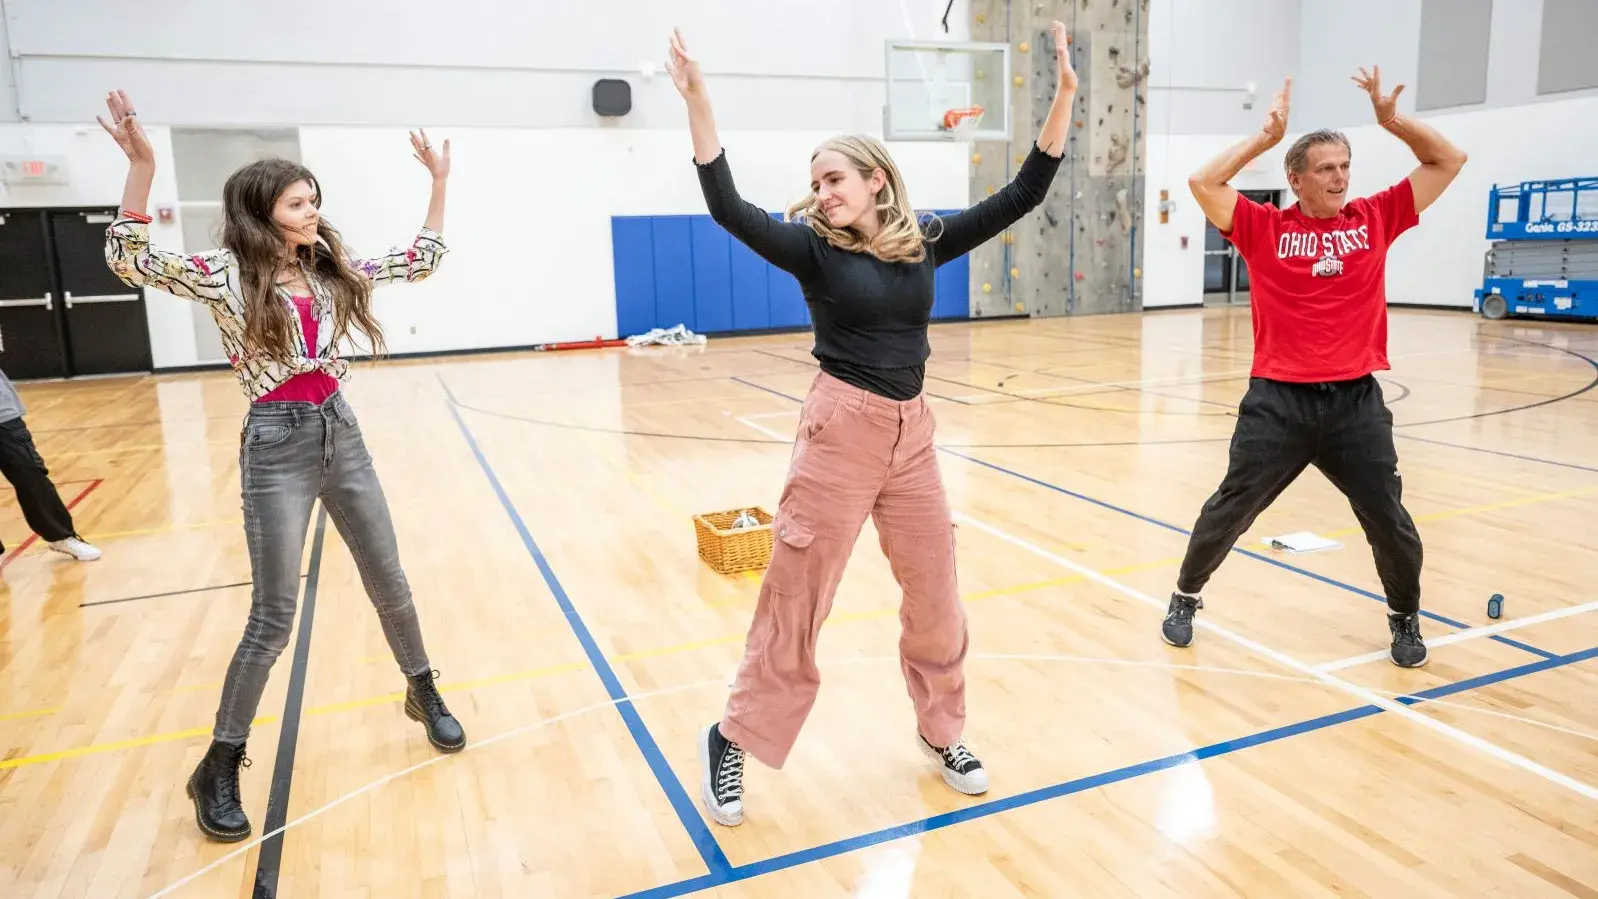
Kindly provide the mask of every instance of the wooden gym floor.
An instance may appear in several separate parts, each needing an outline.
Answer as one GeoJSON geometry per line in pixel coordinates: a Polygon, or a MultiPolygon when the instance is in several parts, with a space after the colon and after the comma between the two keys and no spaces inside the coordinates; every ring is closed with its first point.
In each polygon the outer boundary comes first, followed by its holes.
{"type": "Polygon", "coordinates": [[[807,334],[713,341],[708,347],[457,357],[358,366],[347,388],[386,484],[435,666],[473,747],[439,758],[401,708],[399,679],[346,548],[318,516],[307,540],[305,594],[294,642],[275,670],[251,743],[242,787],[257,839],[231,847],[206,843],[197,832],[182,784],[205,748],[220,681],[247,612],[250,576],[239,516],[237,445],[243,400],[227,372],[26,386],[30,425],[84,532],[106,557],[81,565],[30,542],[12,497],[1,490],[0,705],[0,895],[11,897],[235,896],[352,897],[725,897],[1598,896],[1598,559],[1591,550],[1598,493],[1598,328],[1484,321],[1466,313],[1393,310],[1393,371],[1380,376],[1396,419],[1407,502],[1424,536],[1427,668],[1404,672],[1385,660],[1388,633],[1371,558],[1347,504],[1312,469],[1259,520],[1212,582],[1198,642],[1185,652],[1162,643],[1158,626],[1193,517],[1220,477],[1251,354],[1247,309],[936,326],[931,374],[972,632],[969,738],[993,773],[990,795],[969,799],[947,790],[914,745],[913,721],[896,660],[896,589],[868,524],[823,635],[823,693],[787,770],[749,769],[746,824],[733,831],[707,824],[698,804],[693,736],[720,711],[758,589],[758,576],[718,577],[696,558],[691,514],[777,501],[799,403],[813,374],[807,334]],[[1340,540],[1341,550],[1290,556],[1261,545],[1266,537],[1303,529],[1340,540]],[[1492,593],[1507,599],[1501,620],[1485,614],[1492,593]]]}

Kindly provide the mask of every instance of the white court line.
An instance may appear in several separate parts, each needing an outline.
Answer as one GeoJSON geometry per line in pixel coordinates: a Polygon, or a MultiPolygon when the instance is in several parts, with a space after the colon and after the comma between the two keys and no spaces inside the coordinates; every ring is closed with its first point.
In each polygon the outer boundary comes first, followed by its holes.
{"type": "Polygon", "coordinates": [[[742,417],[749,419],[759,419],[780,417],[797,415],[800,410],[795,409],[781,411],[752,414],[742,417]]]}
{"type": "MultiPolygon", "coordinates": [[[[1430,648],[1484,637],[1532,625],[1580,614],[1598,609],[1598,600],[1581,605],[1555,610],[1529,617],[1486,626],[1457,631],[1438,638],[1428,638],[1426,642],[1430,648]]],[[[1388,658],[1389,651],[1377,651],[1370,653],[1329,662],[1316,666],[1317,671],[1328,672],[1356,666],[1364,663],[1388,658]]]]}
{"type": "MultiPolygon", "coordinates": [[[[1203,618],[1195,618],[1194,625],[1203,628],[1273,661],[1338,688],[1370,704],[1462,743],[1495,758],[1564,787],[1590,800],[1598,801],[1598,789],[1479,737],[1435,719],[1353,683],[1320,671],[1310,665],[1234,632],[1203,618]]],[[[1167,610],[1167,604],[1106,576],[957,511],[954,516],[962,521],[1162,611],[1167,610]]]]}
{"type": "Polygon", "coordinates": [[[397,779],[471,751],[481,749],[507,739],[596,710],[610,707],[623,702],[687,691],[709,685],[719,685],[721,681],[716,679],[696,682],[628,696],[586,706],[533,722],[480,741],[470,743],[459,752],[435,755],[425,761],[382,777],[287,822],[278,828],[242,843],[236,848],[207,865],[151,895],[148,899],[159,899],[245,853],[269,839],[319,816],[348,801],[397,779]]]}
{"type": "MultiPolygon", "coordinates": [[[[596,703],[527,724],[489,738],[471,743],[459,753],[436,755],[420,763],[384,776],[285,823],[279,828],[248,841],[202,868],[152,894],[148,899],[159,899],[272,838],[309,821],[356,797],[429,766],[447,761],[453,757],[590,712],[612,707],[623,701],[631,702],[724,683],[720,679],[700,681],[628,696],[624,699],[596,703]]],[[[1332,686],[1326,678],[1297,676],[1251,670],[1148,660],[1118,659],[1052,654],[970,653],[969,660],[1046,661],[1182,670],[1332,686]]],[[[1507,713],[1435,699],[1421,699],[1422,704],[1440,705],[1521,722],[1596,741],[1598,736],[1507,713]]],[[[877,663],[902,663],[898,654],[818,661],[819,667],[830,668],[877,663]]],[[[1393,696],[1407,696],[1411,694],[1381,691],[1393,696]]]]}
{"type": "Polygon", "coordinates": [[[781,434],[750,420],[750,417],[738,417],[736,420],[749,427],[775,439],[785,442],[792,442],[793,437],[781,434]]]}

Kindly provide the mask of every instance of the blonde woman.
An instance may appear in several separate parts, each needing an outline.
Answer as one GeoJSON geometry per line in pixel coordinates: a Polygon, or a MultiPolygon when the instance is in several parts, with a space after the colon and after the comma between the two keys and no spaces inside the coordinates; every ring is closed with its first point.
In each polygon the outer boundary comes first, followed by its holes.
{"type": "Polygon", "coordinates": [[[1062,159],[1077,79],[1068,58],[1064,26],[1053,24],[1058,73],[1057,93],[1037,141],[1012,183],[969,210],[922,225],[913,211],[900,172],[882,144],[869,136],[844,136],[828,141],[811,156],[811,191],[781,222],[739,197],[719,139],[702,75],[678,31],[671,38],[667,68],[686,102],[698,176],[713,219],[767,261],[798,279],[811,314],[820,369],[803,404],[790,468],[773,523],[775,542],[738,674],[722,719],[701,731],[698,744],[702,799],[714,821],[729,827],[741,823],[744,754],[772,768],[782,768],[820,689],[814,647],[849,557],[868,514],[902,591],[901,667],[916,712],[919,747],[939,763],[944,781],[960,792],[977,795],[987,790],[987,771],[964,744],[966,620],[957,590],[952,518],[934,451],[934,417],[922,393],[936,269],[1004,231],[1042,203],[1062,159]]]}

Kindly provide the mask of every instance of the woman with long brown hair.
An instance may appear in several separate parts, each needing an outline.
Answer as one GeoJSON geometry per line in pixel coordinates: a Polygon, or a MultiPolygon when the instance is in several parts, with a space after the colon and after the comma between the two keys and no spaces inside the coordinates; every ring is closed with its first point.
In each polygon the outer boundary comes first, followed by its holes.
{"type": "Polygon", "coordinates": [[[186,784],[202,832],[226,843],[248,838],[252,828],[240,802],[239,777],[246,741],[271,669],[289,641],[300,585],[300,562],[313,506],[319,498],[351,552],[392,652],[407,681],[405,714],[423,724],[429,741],[442,752],[459,751],[467,741],[435,685],[386,500],[354,414],[338,387],[348,367],[336,347],[359,332],[367,337],[373,357],[384,354],[383,333],[371,310],[373,285],[420,281],[436,270],[446,250],[441,234],[450,161],[448,141],[436,152],[424,133],[410,135],[414,154],[431,175],[432,191],[425,222],[410,245],[367,260],[349,255],[338,232],[320,213],[322,187],[309,170],[282,158],[257,161],[235,171],[224,184],[221,248],[185,255],[151,246],[146,208],[155,169],[155,154],[125,93],[118,91],[106,97],[112,121],[99,120],[130,162],[120,214],[108,228],[105,252],[109,268],[129,286],[156,288],[208,306],[238,379],[251,403],[241,431],[240,461],[244,526],[252,570],[251,611],[226,675],[209,749],[186,784]]]}
{"type": "Polygon", "coordinates": [[[702,76],[678,32],[671,38],[667,67],[687,107],[697,174],[712,218],[762,258],[797,278],[812,316],[819,372],[801,409],[796,442],[773,526],[775,540],[738,674],[721,720],[699,732],[698,749],[702,800],[714,821],[731,827],[742,822],[744,754],[781,769],[818,694],[820,678],[815,660],[816,640],[866,517],[871,516],[902,594],[900,663],[918,723],[918,747],[935,761],[949,787],[971,795],[987,791],[988,772],[964,743],[967,622],[957,589],[952,517],[934,450],[935,419],[923,393],[935,270],[998,235],[1042,203],[1063,156],[1077,79],[1069,59],[1064,25],[1054,22],[1057,90],[1037,140],[1011,183],[967,211],[921,222],[911,206],[902,176],[880,140],[854,134],[827,141],[812,154],[810,191],[781,222],[739,196],[720,141],[702,76]]]}

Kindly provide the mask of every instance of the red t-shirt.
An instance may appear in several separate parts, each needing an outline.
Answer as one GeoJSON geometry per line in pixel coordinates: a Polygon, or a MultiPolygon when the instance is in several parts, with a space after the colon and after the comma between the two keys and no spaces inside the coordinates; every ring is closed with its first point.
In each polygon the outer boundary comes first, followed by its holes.
{"type": "Polygon", "coordinates": [[[1411,184],[1407,178],[1374,195],[1348,201],[1335,219],[1307,217],[1296,204],[1284,209],[1250,200],[1239,193],[1234,210],[1232,231],[1223,234],[1238,250],[1248,268],[1254,336],[1253,376],[1291,382],[1321,382],[1351,380],[1388,368],[1385,269],[1387,250],[1398,236],[1418,223],[1411,184]]]}
{"type": "MultiPolygon", "coordinates": [[[[325,372],[319,370],[295,375],[272,391],[258,398],[255,402],[308,402],[318,406],[339,389],[337,380],[325,372]]],[[[301,327],[307,347],[315,348],[318,336],[318,324],[313,313],[313,298],[308,296],[293,296],[292,300],[299,314],[301,327]]]]}

